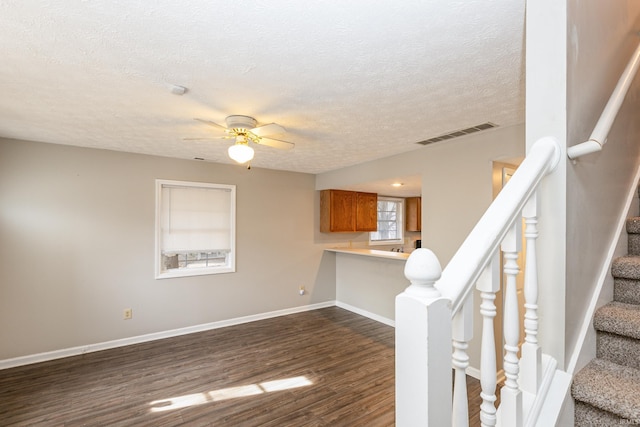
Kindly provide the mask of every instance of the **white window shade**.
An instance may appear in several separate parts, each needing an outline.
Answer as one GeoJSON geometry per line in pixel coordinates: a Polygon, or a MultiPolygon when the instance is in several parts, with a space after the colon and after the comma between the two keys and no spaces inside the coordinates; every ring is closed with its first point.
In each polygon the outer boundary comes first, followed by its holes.
{"type": "Polygon", "coordinates": [[[210,274],[229,273],[235,272],[235,227],[236,189],[234,185],[179,181],[156,180],[156,240],[155,273],[157,279],[210,274]]]}
{"type": "Polygon", "coordinates": [[[230,232],[231,228],[231,200],[229,194],[230,190],[210,188],[194,188],[164,185],[162,189],[162,249],[164,254],[171,254],[189,252],[205,252],[221,250],[230,250],[231,244],[230,232]]]}

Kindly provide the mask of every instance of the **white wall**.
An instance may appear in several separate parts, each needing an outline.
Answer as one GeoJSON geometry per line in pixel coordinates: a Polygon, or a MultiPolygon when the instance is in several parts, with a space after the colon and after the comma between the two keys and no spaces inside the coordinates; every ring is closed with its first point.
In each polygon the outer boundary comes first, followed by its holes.
{"type": "Polygon", "coordinates": [[[0,360],[130,337],[278,310],[335,300],[335,267],[326,262],[322,246],[315,241],[316,211],[313,175],[208,163],[22,141],[0,140],[0,344],[0,360]],[[160,280],[153,279],[155,184],[156,178],[232,184],[237,185],[237,273],[160,280]],[[122,321],[123,308],[133,308],[133,320],[122,321]],[[299,296],[299,285],[306,286],[307,295],[299,296]]]}
{"type": "Polygon", "coordinates": [[[527,1],[526,40],[526,142],[528,150],[539,138],[551,136],[556,139],[562,150],[561,160],[554,172],[547,176],[543,182],[539,200],[538,248],[539,282],[540,289],[538,302],[539,328],[538,338],[544,352],[553,356],[562,367],[565,358],[564,335],[558,332],[564,330],[565,318],[566,197],[566,129],[566,2],[554,0],[527,1]]]}
{"type": "MultiPolygon", "coordinates": [[[[623,213],[625,199],[640,163],[640,75],[637,75],[611,131],[603,151],[581,158],[575,165],[567,163],[567,228],[566,349],[568,356],[574,351],[587,307],[596,288],[598,275],[610,243],[616,239],[615,219],[623,213]]],[[[632,54],[640,42],[640,3],[634,0],[611,2],[592,0],[570,0],[568,4],[567,42],[570,50],[567,59],[567,145],[573,145],[588,139],[603,109],[632,54]]]]}

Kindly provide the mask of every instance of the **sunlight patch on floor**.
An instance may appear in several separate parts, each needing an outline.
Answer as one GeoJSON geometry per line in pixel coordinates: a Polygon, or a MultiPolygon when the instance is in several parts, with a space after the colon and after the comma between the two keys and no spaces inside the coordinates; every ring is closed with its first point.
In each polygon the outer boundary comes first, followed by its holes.
{"type": "Polygon", "coordinates": [[[269,381],[241,386],[225,388],[207,392],[197,393],[158,400],[150,402],[151,412],[159,412],[184,408],[219,401],[262,394],[272,392],[281,391],[308,386],[314,384],[305,376],[300,376],[279,380],[269,381]]]}

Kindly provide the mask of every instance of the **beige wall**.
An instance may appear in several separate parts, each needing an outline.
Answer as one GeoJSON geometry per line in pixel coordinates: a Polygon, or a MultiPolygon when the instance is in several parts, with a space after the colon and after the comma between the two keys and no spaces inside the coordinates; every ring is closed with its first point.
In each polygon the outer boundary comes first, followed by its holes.
{"type": "MultiPolygon", "coordinates": [[[[574,165],[569,162],[567,166],[567,228],[566,351],[569,356],[574,350],[587,307],[596,288],[600,268],[605,261],[610,242],[617,238],[615,218],[622,214],[626,197],[640,162],[640,75],[637,75],[611,131],[603,151],[582,158],[574,165]]],[[[640,3],[631,0],[614,2],[572,0],[568,2],[567,109],[567,142],[569,146],[587,140],[632,54],[640,42],[640,3]]]]}
{"type": "Polygon", "coordinates": [[[0,139],[0,344],[0,360],[153,333],[294,307],[335,300],[335,268],[324,261],[323,246],[315,243],[316,211],[313,175],[234,166],[39,143],[0,139]],[[154,182],[156,178],[233,184],[237,185],[237,273],[157,280],[153,272],[155,191],[154,182]],[[133,308],[133,320],[122,321],[123,308],[133,308]],[[307,288],[306,296],[298,296],[300,284],[307,288]]]}

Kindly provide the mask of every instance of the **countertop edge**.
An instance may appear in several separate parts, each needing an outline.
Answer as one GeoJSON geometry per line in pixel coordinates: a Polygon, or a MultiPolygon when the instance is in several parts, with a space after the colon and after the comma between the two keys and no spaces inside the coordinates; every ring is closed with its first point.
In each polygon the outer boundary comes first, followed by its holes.
{"type": "Polygon", "coordinates": [[[387,251],[370,249],[358,248],[327,248],[324,250],[331,252],[350,254],[357,255],[373,257],[389,259],[393,260],[406,261],[409,257],[409,253],[403,253],[387,251]]]}

